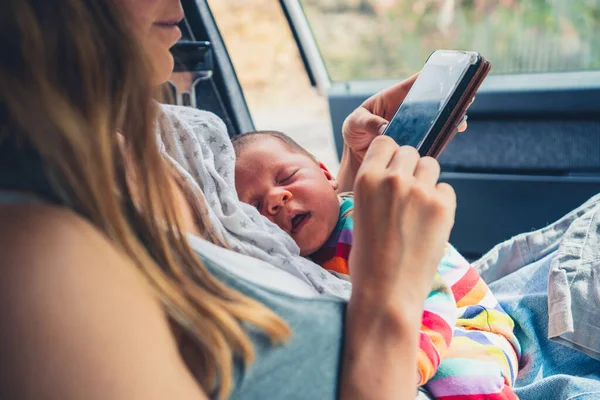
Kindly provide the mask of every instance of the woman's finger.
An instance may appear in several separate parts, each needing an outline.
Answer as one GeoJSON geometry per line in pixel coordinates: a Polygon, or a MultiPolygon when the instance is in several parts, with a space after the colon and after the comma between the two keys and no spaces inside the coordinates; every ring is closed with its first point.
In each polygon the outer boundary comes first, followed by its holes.
{"type": "Polygon", "coordinates": [[[436,185],[438,181],[440,174],[440,166],[437,160],[431,157],[422,157],[418,162],[415,171],[415,178],[421,182],[427,185],[432,187],[436,185]]]}
{"type": "Polygon", "coordinates": [[[452,186],[443,182],[436,185],[436,189],[445,203],[447,207],[449,207],[454,212],[457,204],[456,199],[456,194],[452,186]]]}
{"type": "Polygon", "coordinates": [[[381,129],[388,124],[387,120],[379,116],[370,113],[365,108],[361,107],[360,109],[365,112],[361,119],[358,127],[363,129],[367,133],[370,135],[375,136],[382,133],[381,129]]]}
{"type": "Polygon", "coordinates": [[[366,153],[360,169],[367,171],[382,171],[389,165],[399,146],[390,137],[384,136],[378,136],[373,140],[366,153]]]}
{"type": "Polygon", "coordinates": [[[396,173],[406,178],[410,178],[414,177],[415,171],[420,158],[418,151],[414,147],[408,146],[402,146],[394,153],[389,163],[388,168],[391,172],[396,173]]]}
{"type": "Polygon", "coordinates": [[[365,133],[365,132],[373,136],[377,136],[380,132],[381,127],[388,124],[387,120],[377,115],[373,114],[363,107],[359,107],[351,114],[351,118],[348,119],[348,125],[346,130],[350,132],[365,133]]]}

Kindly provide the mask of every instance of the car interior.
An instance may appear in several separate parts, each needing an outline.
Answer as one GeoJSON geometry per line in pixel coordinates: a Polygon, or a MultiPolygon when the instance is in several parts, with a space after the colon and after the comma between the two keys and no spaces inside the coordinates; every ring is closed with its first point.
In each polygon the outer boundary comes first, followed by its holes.
{"type": "MultiPolygon", "coordinates": [[[[468,111],[468,131],[456,136],[439,158],[442,169],[442,180],[451,184],[457,193],[458,205],[455,225],[451,239],[454,246],[470,260],[477,259],[494,245],[522,232],[538,229],[558,218],[600,191],[600,70],[566,73],[490,74],[476,95],[476,100],[468,111]]],[[[253,122],[234,68],[214,17],[206,0],[182,0],[186,16],[181,24],[183,39],[172,49],[177,60],[172,82],[173,100],[178,104],[212,111],[225,121],[231,137],[254,129],[253,122]]],[[[280,4],[287,20],[311,82],[328,103],[334,137],[339,158],[343,144],[341,129],[345,117],[371,95],[405,77],[400,75],[395,79],[331,80],[300,0],[280,0],[280,4]]]]}
{"type": "MultiPolygon", "coordinates": [[[[519,74],[491,74],[482,85],[468,111],[468,131],[457,135],[439,157],[442,170],[441,180],[451,184],[456,192],[458,205],[455,224],[450,241],[468,260],[476,260],[495,245],[520,233],[542,228],[578,206],[600,191],[600,69],[596,71],[546,72],[519,74]]],[[[230,137],[255,130],[254,122],[225,43],[207,0],[181,0],[186,17],[180,24],[182,39],[172,49],[175,60],[175,67],[169,86],[169,103],[211,111],[225,121],[230,137]]],[[[401,74],[392,78],[370,79],[333,79],[312,28],[302,0],[278,0],[295,41],[309,80],[314,87],[327,101],[337,154],[341,158],[343,145],[342,126],[345,118],[366,99],[381,90],[407,77],[401,74]]]]}

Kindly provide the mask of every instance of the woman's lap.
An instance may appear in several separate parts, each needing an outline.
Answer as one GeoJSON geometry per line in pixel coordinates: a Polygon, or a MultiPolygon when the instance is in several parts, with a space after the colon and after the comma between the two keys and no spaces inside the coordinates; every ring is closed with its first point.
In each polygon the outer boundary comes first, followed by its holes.
{"type": "Polygon", "coordinates": [[[494,293],[502,306],[515,321],[515,332],[522,346],[522,355],[519,374],[515,387],[515,391],[521,399],[593,399],[600,398],[600,362],[583,353],[548,339],[548,276],[551,262],[556,253],[553,253],[490,284],[490,288],[494,293]]]}

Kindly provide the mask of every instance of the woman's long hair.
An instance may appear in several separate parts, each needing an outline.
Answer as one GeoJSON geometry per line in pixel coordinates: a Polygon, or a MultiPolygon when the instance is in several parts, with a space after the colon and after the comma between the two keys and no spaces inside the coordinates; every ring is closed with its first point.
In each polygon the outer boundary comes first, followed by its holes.
{"type": "MultiPolygon", "coordinates": [[[[169,182],[171,173],[159,151],[155,131],[157,109],[150,80],[151,68],[144,53],[128,28],[118,6],[107,0],[1,0],[0,5],[0,143],[30,149],[39,155],[43,169],[60,203],[75,210],[102,231],[116,247],[128,256],[150,284],[173,325],[194,341],[199,369],[197,376],[204,389],[225,398],[232,388],[233,360],[238,358],[248,363],[254,359],[254,349],[243,325],[250,324],[261,330],[274,342],[284,341],[290,333],[286,324],[267,308],[217,281],[194,254],[180,229],[169,182]],[[123,134],[124,141],[120,141],[116,132],[123,134]]],[[[204,237],[218,244],[219,240],[206,216],[206,205],[198,203],[197,211],[198,225],[204,237]]]]}

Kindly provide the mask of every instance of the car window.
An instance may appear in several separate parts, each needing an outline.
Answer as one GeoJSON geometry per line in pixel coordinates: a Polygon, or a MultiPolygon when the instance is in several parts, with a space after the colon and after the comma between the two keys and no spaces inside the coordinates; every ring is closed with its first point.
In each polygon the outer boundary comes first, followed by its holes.
{"type": "Polygon", "coordinates": [[[426,58],[433,50],[446,48],[453,49],[476,50],[493,62],[493,73],[500,74],[600,70],[600,2],[587,0],[299,0],[332,81],[396,78],[409,75],[421,68],[426,58]]]}
{"type": "Polygon", "coordinates": [[[339,166],[332,130],[327,99],[319,94],[311,85],[297,45],[279,2],[274,0],[208,0],[209,4],[227,48],[241,86],[256,129],[279,130],[287,134],[312,153],[335,174],[339,166]]]}

